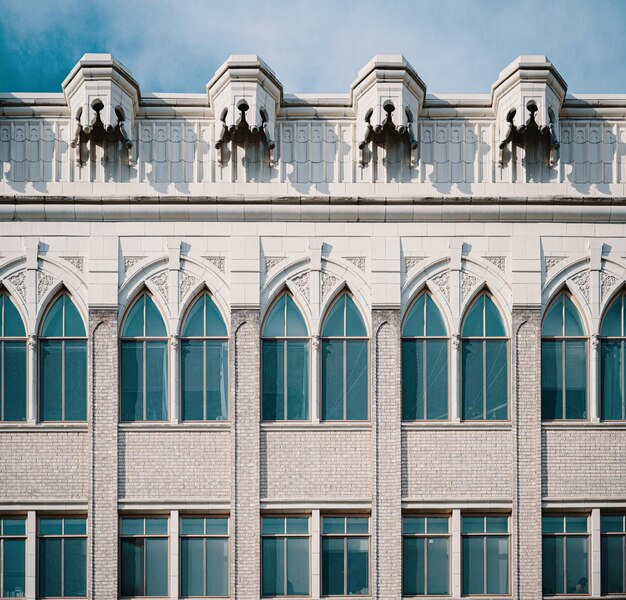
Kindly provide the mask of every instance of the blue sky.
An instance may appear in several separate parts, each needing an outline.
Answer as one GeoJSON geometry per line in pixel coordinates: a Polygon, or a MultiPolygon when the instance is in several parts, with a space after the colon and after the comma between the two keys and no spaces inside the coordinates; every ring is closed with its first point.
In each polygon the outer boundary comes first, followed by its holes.
{"type": "Polygon", "coordinates": [[[62,81],[83,52],[110,52],[128,67],[144,92],[203,92],[207,81],[229,54],[257,53],[269,64],[283,84],[285,92],[347,92],[358,71],[374,54],[403,53],[433,93],[487,93],[502,69],[520,54],[546,54],[567,82],[571,93],[626,93],[626,0],[315,0],[123,0],[0,0],[0,91],[60,91],[62,81]]]}

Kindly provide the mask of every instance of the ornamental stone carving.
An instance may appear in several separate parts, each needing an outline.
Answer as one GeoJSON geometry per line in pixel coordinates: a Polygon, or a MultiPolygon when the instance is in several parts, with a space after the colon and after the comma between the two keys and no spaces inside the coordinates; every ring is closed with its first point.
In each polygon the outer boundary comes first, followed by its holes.
{"type": "Polygon", "coordinates": [[[464,271],[463,270],[461,277],[462,281],[461,284],[462,294],[462,298],[465,299],[470,293],[473,288],[478,284],[479,280],[478,278],[464,271]]]}
{"type": "Polygon", "coordinates": [[[311,339],[312,343],[312,348],[316,351],[319,349],[320,345],[320,336],[316,334],[314,335],[313,335],[311,339]]]}
{"type": "Polygon", "coordinates": [[[408,256],[404,258],[405,266],[405,272],[407,273],[415,267],[427,257],[423,256],[408,256]]]}
{"type": "Polygon", "coordinates": [[[185,270],[181,270],[179,278],[179,303],[183,299],[194,286],[198,280],[194,275],[185,270]]]}
{"type": "Polygon", "coordinates": [[[29,350],[35,352],[37,349],[37,337],[32,334],[28,336],[27,341],[28,346],[29,350]]]}
{"type": "Polygon", "coordinates": [[[179,349],[180,345],[180,339],[178,335],[177,334],[173,334],[170,336],[170,340],[171,348],[176,351],[179,349]]]}
{"type": "Polygon", "coordinates": [[[495,265],[499,270],[504,272],[506,268],[506,258],[502,256],[485,256],[484,258],[488,261],[495,265]]]}
{"type": "Polygon", "coordinates": [[[333,275],[326,272],[322,272],[321,277],[321,284],[322,302],[326,299],[334,287],[339,283],[339,279],[333,275]]]}
{"type": "Polygon", "coordinates": [[[564,256],[546,256],[545,259],[546,272],[548,272],[556,266],[557,264],[566,259],[566,257],[564,256]]]}
{"type": "Polygon", "coordinates": [[[589,270],[586,270],[571,278],[571,281],[577,285],[586,301],[589,302],[589,286],[590,274],[589,270]]]}
{"type": "Polygon", "coordinates": [[[591,336],[591,345],[592,349],[597,351],[599,349],[600,343],[600,339],[599,335],[595,334],[591,336]]]}
{"type": "Polygon", "coordinates": [[[52,276],[43,271],[38,271],[37,284],[38,291],[37,296],[38,300],[41,300],[49,289],[50,289],[54,281],[52,276]]]}
{"type": "Polygon", "coordinates": [[[461,338],[460,334],[456,333],[454,334],[453,334],[451,339],[452,347],[455,351],[459,349],[461,344],[461,338]]]}
{"type": "Polygon", "coordinates": [[[25,269],[13,274],[6,279],[13,287],[24,302],[26,301],[25,278],[25,269]]]}
{"type": "Polygon", "coordinates": [[[83,273],[84,265],[84,261],[83,257],[77,256],[61,256],[60,258],[71,264],[75,268],[79,271],[83,273]]]}
{"type": "Polygon", "coordinates": [[[208,262],[214,266],[219,272],[224,273],[225,271],[225,261],[224,257],[216,256],[204,256],[203,258],[208,262]]]}
{"type": "Polygon", "coordinates": [[[131,270],[134,265],[146,258],[145,256],[125,256],[123,260],[124,260],[124,268],[126,274],[127,272],[131,270]]]}
{"type": "Polygon", "coordinates": [[[355,266],[360,270],[364,272],[365,270],[365,257],[346,257],[346,260],[353,264],[355,266]]]}
{"type": "Polygon", "coordinates": [[[605,300],[604,299],[608,294],[608,293],[614,286],[618,282],[618,278],[602,270],[601,275],[601,300],[605,300]]]}
{"type": "Polygon", "coordinates": [[[285,257],[273,257],[267,256],[269,257],[265,257],[266,272],[268,272],[274,267],[287,258],[285,257]]]}
{"type": "Polygon", "coordinates": [[[450,278],[449,271],[447,270],[431,278],[431,280],[440,290],[447,302],[450,302],[450,278]]]}
{"type": "Polygon", "coordinates": [[[162,297],[167,301],[168,299],[168,292],[169,288],[168,281],[168,271],[162,271],[162,272],[150,278],[150,280],[159,292],[162,297]]]}
{"type": "Polygon", "coordinates": [[[297,287],[308,302],[310,298],[310,273],[311,272],[307,271],[300,275],[291,278],[291,280],[296,287],[297,287]]]}

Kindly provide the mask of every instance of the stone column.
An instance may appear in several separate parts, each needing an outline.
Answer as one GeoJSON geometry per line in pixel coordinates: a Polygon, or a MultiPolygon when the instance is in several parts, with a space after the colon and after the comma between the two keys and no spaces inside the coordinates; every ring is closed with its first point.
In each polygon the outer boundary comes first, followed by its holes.
{"type": "Polygon", "coordinates": [[[260,598],[260,399],[260,335],[259,308],[231,310],[230,395],[230,411],[232,450],[231,499],[232,546],[231,559],[231,599],[236,600],[249,600],[260,598]]]}
{"type": "Polygon", "coordinates": [[[118,329],[117,306],[104,308],[89,307],[88,394],[89,412],[88,421],[90,452],[90,468],[88,552],[88,576],[89,588],[88,597],[93,600],[109,600],[118,596],[118,427],[119,394],[118,385],[118,329]]]}
{"type": "Polygon", "coordinates": [[[379,600],[400,600],[402,594],[401,479],[401,448],[400,349],[400,309],[373,309],[372,316],[371,413],[374,460],[375,468],[371,526],[372,542],[372,598],[379,600]]]}
{"type": "Polygon", "coordinates": [[[541,477],[542,470],[541,415],[541,308],[518,308],[514,307],[512,316],[513,332],[511,357],[512,389],[511,414],[515,452],[514,493],[512,524],[512,574],[511,591],[515,600],[540,600],[542,596],[542,581],[541,577],[542,561],[542,500],[541,477]]]}

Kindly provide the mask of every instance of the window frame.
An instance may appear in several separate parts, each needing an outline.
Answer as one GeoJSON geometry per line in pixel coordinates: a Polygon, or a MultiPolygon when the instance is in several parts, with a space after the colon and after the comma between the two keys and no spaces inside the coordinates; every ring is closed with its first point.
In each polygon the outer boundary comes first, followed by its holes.
{"type": "MultiPolygon", "coordinates": [[[[26,326],[26,321],[19,306],[13,301],[13,297],[5,288],[0,285],[1,320],[0,327],[0,423],[18,423],[25,422],[28,418],[29,357],[28,356],[28,336],[26,326]],[[6,385],[6,368],[5,349],[6,343],[18,343],[22,342],[24,346],[25,361],[24,370],[25,377],[24,386],[24,418],[17,420],[5,420],[6,406],[6,395],[5,391],[6,385]],[[5,335],[5,331],[6,298],[11,303],[18,313],[24,330],[24,336],[11,336],[5,335]]],[[[0,581],[0,595],[2,592],[2,584],[0,581]]]]}
{"type": "Polygon", "coordinates": [[[27,529],[27,518],[22,514],[10,515],[12,514],[1,514],[0,519],[0,598],[10,598],[11,596],[4,596],[5,578],[5,558],[6,554],[5,545],[6,540],[24,540],[24,580],[23,597],[26,597],[26,583],[28,576],[27,553],[28,552],[27,545],[28,530],[27,529]],[[4,520],[21,520],[24,524],[24,534],[6,534],[4,531],[4,520]]]}
{"type": "Polygon", "coordinates": [[[620,512],[608,512],[602,511],[600,515],[601,522],[604,517],[622,517],[623,528],[621,532],[613,532],[603,531],[602,523],[600,529],[600,561],[601,565],[600,576],[601,594],[609,598],[626,594],[626,563],[622,568],[622,592],[607,592],[604,588],[605,570],[607,563],[603,549],[603,543],[604,539],[622,537],[622,556],[626,559],[626,511],[620,512]]]}
{"type": "Polygon", "coordinates": [[[625,362],[626,358],[626,323],[624,317],[624,312],[626,309],[626,289],[622,288],[619,292],[615,294],[605,306],[600,324],[598,337],[599,341],[599,346],[598,350],[599,354],[598,399],[600,418],[602,421],[615,422],[620,422],[626,420],[626,366],[625,362]],[[602,345],[612,342],[613,343],[620,342],[620,355],[621,407],[622,416],[618,419],[609,419],[604,416],[603,387],[603,372],[604,363],[602,351],[602,345]],[[619,302],[621,306],[620,314],[621,320],[621,335],[617,336],[602,335],[602,331],[606,317],[616,302],[619,302]]]}

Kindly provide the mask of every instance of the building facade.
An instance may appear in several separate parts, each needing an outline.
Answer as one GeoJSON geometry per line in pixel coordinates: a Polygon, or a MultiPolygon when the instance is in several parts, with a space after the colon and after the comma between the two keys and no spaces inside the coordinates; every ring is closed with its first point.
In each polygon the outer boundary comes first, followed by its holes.
{"type": "Polygon", "coordinates": [[[488,95],[433,95],[402,56],[377,56],[360,71],[348,94],[287,95],[272,70],[256,56],[230,56],[200,94],[143,94],[127,69],[109,55],[85,55],[64,81],[62,94],[0,94],[0,588],[6,597],[228,597],[239,600],[279,597],[358,597],[387,600],[417,596],[534,599],[565,596],[626,598],[626,330],[626,95],[567,95],[565,81],[544,56],[522,56],[501,72],[488,95]]]}

